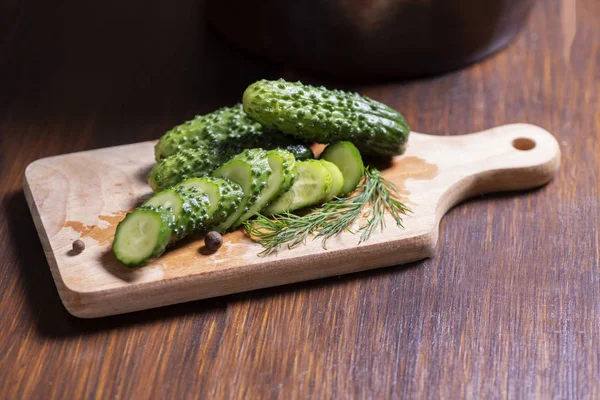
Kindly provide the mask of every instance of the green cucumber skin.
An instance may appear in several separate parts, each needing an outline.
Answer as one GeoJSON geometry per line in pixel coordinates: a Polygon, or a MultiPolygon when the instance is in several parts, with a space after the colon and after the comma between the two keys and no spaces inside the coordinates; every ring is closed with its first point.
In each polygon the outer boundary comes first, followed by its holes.
{"type": "MultiPolygon", "coordinates": [[[[247,148],[261,148],[271,149],[279,147],[288,149],[296,153],[300,158],[309,156],[306,146],[299,140],[277,131],[266,130],[263,126],[248,117],[244,112],[240,103],[232,107],[221,108],[209,114],[197,116],[193,119],[171,129],[161,137],[155,147],[155,159],[159,161],[183,150],[197,148],[210,149],[210,152],[232,156],[247,148]]],[[[221,163],[228,161],[223,159],[221,163]]]]}
{"type": "Polygon", "coordinates": [[[276,81],[261,80],[250,85],[243,94],[243,108],[248,115],[268,129],[278,130],[306,141],[329,143],[340,140],[352,141],[362,153],[376,155],[395,155],[404,153],[410,129],[403,116],[386,105],[355,93],[327,89],[323,87],[315,87],[297,82],[289,82],[281,79],[276,81]]]}
{"type": "Polygon", "coordinates": [[[201,177],[209,175],[237,154],[248,148],[262,148],[266,150],[281,148],[290,151],[298,160],[314,158],[312,151],[308,146],[296,143],[290,144],[287,138],[282,138],[281,134],[276,135],[270,134],[261,136],[259,140],[250,139],[249,141],[241,141],[237,144],[228,147],[223,144],[218,144],[211,148],[192,148],[182,150],[158,162],[152,169],[148,177],[148,182],[151,188],[156,192],[175,185],[184,180],[194,177],[201,177]]]}
{"type": "Polygon", "coordinates": [[[239,185],[227,179],[218,179],[228,183],[219,185],[220,193],[221,196],[217,210],[216,210],[211,223],[207,228],[211,228],[217,224],[223,221],[241,204],[244,194],[239,185]]]}
{"type": "MultiPolygon", "coordinates": [[[[261,192],[265,187],[272,172],[268,162],[267,152],[262,149],[257,148],[253,149],[248,149],[235,156],[227,163],[223,165],[213,173],[213,176],[222,178],[227,177],[223,173],[227,168],[229,163],[238,162],[242,162],[248,164],[251,168],[251,180],[249,190],[244,193],[244,197],[238,207],[243,207],[243,212],[239,215],[246,213],[259,197],[261,192]]],[[[235,230],[243,221],[236,220],[229,226],[218,225],[215,229],[221,233],[235,230]]]]}
{"type": "Polygon", "coordinates": [[[151,188],[156,192],[171,187],[188,178],[205,176],[209,174],[217,168],[227,156],[223,154],[212,153],[204,149],[185,149],[169,157],[163,159],[153,167],[148,177],[148,182],[151,188]]]}
{"type": "Polygon", "coordinates": [[[141,267],[145,265],[150,261],[162,255],[170,241],[172,233],[172,229],[175,223],[174,217],[171,210],[163,207],[147,206],[143,206],[127,214],[123,221],[118,224],[115,234],[115,239],[120,233],[120,227],[124,225],[126,220],[136,212],[153,212],[158,213],[162,221],[162,222],[157,243],[151,254],[144,260],[137,263],[129,262],[123,258],[119,252],[115,247],[116,239],[113,243],[112,249],[115,256],[118,260],[128,267],[133,268],[141,267]]]}

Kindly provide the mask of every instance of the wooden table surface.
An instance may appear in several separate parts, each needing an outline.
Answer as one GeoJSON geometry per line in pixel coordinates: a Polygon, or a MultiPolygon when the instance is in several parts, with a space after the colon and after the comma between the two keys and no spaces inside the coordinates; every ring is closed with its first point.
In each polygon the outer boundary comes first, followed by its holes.
{"type": "Polygon", "coordinates": [[[41,157],[152,139],[183,119],[237,101],[245,85],[259,77],[296,76],[289,68],[268,64],[236,50],[203,27],[199,2],[187,0],[172,9],[157,1],[146,2],[142,19],[138,2],[20,2],[0,1],[0,373],[0,398],[315,398],[569,398],[598,398],[600,394],[600,206],[600,3],[596,0],[539,0],[526,28],[509,49],[468,68],[432,78],[401,82],[366,84],[353,87],[402,111],[415,131],[437,134],[458,134],[521,121],[538,124],[557,135],[563,154],[563,165],[554,183],[535,191],[477,198],[453,209],[442,222],[438,248],[433,259],[375,271],[206,300],[98,320],[83,320],[70,316],[61,305],[22,192],[23,171],[29,162],[41,157]]]}

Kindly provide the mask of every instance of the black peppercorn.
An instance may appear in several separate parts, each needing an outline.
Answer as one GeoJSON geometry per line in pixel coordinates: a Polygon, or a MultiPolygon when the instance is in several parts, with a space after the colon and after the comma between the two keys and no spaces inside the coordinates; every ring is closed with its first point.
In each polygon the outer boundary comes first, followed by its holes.
{"type": "Polygon", "coordinates": [[[82,252],[85,248],[85,243],[81,240],[77,239],[79,240],[75,240],[72,244],[73,251],[77,252],[78,253],[82,252]]]}
{"type": "Polygon", "coordinates": [[[223,239],[221,234],[215,231],[210,231],[205,237],[205,246],[208,250],[212,251],[216,251],[217,250],[221,247],[223,243],[223,239]]]}

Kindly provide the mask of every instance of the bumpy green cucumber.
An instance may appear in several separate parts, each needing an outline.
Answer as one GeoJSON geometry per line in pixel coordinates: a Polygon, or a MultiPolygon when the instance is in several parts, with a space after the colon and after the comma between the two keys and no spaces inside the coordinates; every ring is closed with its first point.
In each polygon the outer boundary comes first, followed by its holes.
{"type": "Polygon", "coordinates": [[[289,190],[280,196],[264,209],[262,213],[266,215],[272,215],[292,211],[306,207],[323,203],[326,199],[331,190],[332,184],[332,178],[327,168],[318,160],[309,160],[296,163],[297,171],[296,179],[289,190]]]}
{"type": "MultiPolygon", "coordinates": [[[[230,157],[247,148],[263,148],[267,149],[284,148],[296,149],[300,158],[307,157],[306,146],[302,146],[303,142],[278,131],[267,130],[261,125],[247,116],[244,112],[240,103],[232,107],[221,108],[207,115],[197,116],[193,119],[173,128],[162,136],[155,147],[155,156],[157,161],[186,149],[201,148],[220,154],[225,153],[230,157]]],[[[228,160],[222,160],[222,164],[228,160]]]]}
{"type": "Polygon", "coordinates": [[[338,195],[344,195],[355,190],[363,177],[364,171],[364,166],[361,155],[357,148],[350,141],[342,141],[327,146],[319,158],[333,163],[339,168],[344,178],[344,184],[342,190],[338,195]]]}
{"type": "Polygon", "coordinates": [[[151,188],[156,192],[175,185],[180,182],[188,178],[195,177],[200,177],[208,175],[226,161],[227,155],[208,151],[205,149],[200,148],[198,149],[185,149],[169,157],[163,159],[153,167],[148,177],[148,182],[151,188]]]}
{"type": "Polygon", "coordinates": [[[221,140],[226,133],[221,127],[225,127],[229,125],[236,125],[235,120],[239,118],[239,105],[232,107],[224,107],[206,115],[196,116],[195,118],[173,128],[164,134],[155,146],[155,156],[157,161],[176,153],[181,150],[189,148],[195,148],[214,141],[221,140]],[[214,125],[219,127],[213,130],[214,125]]]}
{"type": "Polygon", "coordinates": [[[239,185],[228,179],[224,179],[212,177],[204,177],[202,178],[191,178],[184,181],[177,185],[177,187],[192,187],[197,189],[200,193],[204,193],[208,198],[210,205],[207,210],[209,218],[205,224],[207,230],[211,229],[214,225],[223,221],[239,206],[244,196],[244,193],[239,185]]]}
{"type": "Polygon", "coordinates": [[[246,148],[262,148],[266,150],[281,148],[288,150],[299,160],[313,158],[313,153],[308,146],[301,144],[289,144],[288,139],[274,134],[262,135],[260,140],[254,140],[250,136],[248,141],[241,141],[237,144],[226,146],[222,143],[210,148],[206,147],[185,149],[163,159],[152,168],[148,178],[148,183],[155,192],[175,185],[187,178],[208,176],[217,168],[228,161],[234,156],[246,148]]]}
{"type": "Polygon", "coordinates": [[[249,210],[259,198],[261,193],[265,187],[272,173],[266,150],[258,149],[250,149],[242,152],[220,167],[213,174],[214,177],[227,178],[240,185],[244,193],[244,197],[235,211],[229,215],[227,219],[214,228],[214,230],[221,233],[236,228],[239,224],[238,219],[249,210]]]}
{"type": "Polygon", "coordinates": [[[400,154],[404,152],[410,129],[402,115],[387,106],[359,94],[305,85],[299,82],[293,83],[281,79],[276,81],[261,80],[250,85],[243,94],[243,109],[250,117],[262,124],[265,128],[278,130],[304,140],[325,143],[341,140],[352,141],[364,154],[391,155],[400,154]]]}
{"type": "Polygon", "coordinates": [[[146,262],[159,256],[164,252],[172,234],[172,227],[174,220],[171,210],[161,207],[145,206],[128,214],[123,221],[121,221],[117,227],[112,248],[116,258],[124,264],[132,267],[144,265],[146,262]]]}
{"type": "Polygon", "coordinates": [[[296,178],[296,161],[292,153],[281,149],[275,149],[267,152],[268,163],[271,169],[271,173],[269,177],[266,185],[259,195],[254,204],[248,206],[247,211],[240,216],[234,225],[237,226],[259,212],[272,200],[288,190],[296,178]]]}

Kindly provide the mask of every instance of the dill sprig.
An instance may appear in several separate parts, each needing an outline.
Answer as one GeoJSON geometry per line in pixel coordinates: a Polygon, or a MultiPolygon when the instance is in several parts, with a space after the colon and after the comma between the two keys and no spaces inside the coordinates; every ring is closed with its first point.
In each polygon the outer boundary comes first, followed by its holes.
{"type": "Polygon", "coordinates": [[[307,238],[312,235],[314,239],[321,238],[323,248],[326,249],[326,243],[328,239],[342,232],[347,231],[354,233],[361,233],[359,243],[367,241],[379,226],[382,230],[385,226],[385,215],[386,211],[392,215],[399,227],[403,227],[402,216],[411,210],[399,200],[397,188],[394,184],[385,179],[376,168],[366,168],[362,182],[350,196],[341,198],[336,198],[304,215],[298,215],[287,212],[273,216],[269,218],[259,214],[256,219],[250,220],[244,223],[246,229],[252,238],[264,247],[260,255],[269,255],[275,253],[283,245],[292,248],[300,244],[306,243],[307,238]],[[362,215],[364,222],[358,227],[357,232],[352,232],[352,226],[362,215]]]}

